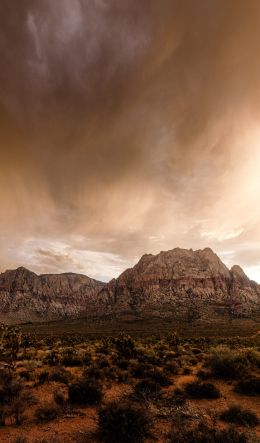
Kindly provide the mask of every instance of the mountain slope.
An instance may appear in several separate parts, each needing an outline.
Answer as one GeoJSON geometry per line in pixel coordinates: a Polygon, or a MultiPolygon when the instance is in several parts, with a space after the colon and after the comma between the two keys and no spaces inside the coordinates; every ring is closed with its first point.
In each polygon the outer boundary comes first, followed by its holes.
{"type": "Polygon", "coordinates": [[[254,282],[250,281],[239,266],[235,266],[229,271],[214,252],[208,248],[196,251],[177,248],[172,250],[155,255],[144,255],[134,267],[123,272],[118,278],[113,280],[101,290],[100,296],[105,307],[106,313],[135,317],[147,317],[151,316],[170,317],[183,321],[192,322],[198,320],[208,321],[223,317],[231,318],[238,317],[258,317],[260,304],[260,286],[254,282]]]}
{"type": "Polygon", "coordinates": [[[26,321],[44,321],[68,318],[85,317],[110,317],[126,319],[134,319],[158,317],[169,318],[191,323],[196,321],[209,322],[221,319],[225,320],[242,317],[254,319],[260,319],[260,285],[250,280],[239,266],[235,266],[230,270],[224,265],[216,254],[209,248],[196,251],[177,248],[172,250],[154,255],[144,255],[134,267],[123,272],[118,278],[111,281],[107,284],[101,283],[86,276],[70,273],[55,275],[38,275],[24,268],[20,268],[0,274],[0,319],[13,322],[26,321]]]}
{"type": "Polygon", "coordinates": [[[3,320],[18,321],[41,321],[59,319],[70,317],[78,317],[86,310],[86,306],[89,306],[89,313],[95,307],[97,294],[102,288],[104,284],[100,282],[83,275],[70,273],[60,274],[38,275],[22,267],[15,270],[10,270],[0,274],[0,316],[3,320]]]}

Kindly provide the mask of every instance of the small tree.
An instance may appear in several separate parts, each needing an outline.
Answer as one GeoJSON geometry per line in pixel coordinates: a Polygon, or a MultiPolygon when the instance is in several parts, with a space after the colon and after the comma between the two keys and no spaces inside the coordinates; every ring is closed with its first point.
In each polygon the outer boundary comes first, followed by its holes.
{"type": "Polygon", "coordinates": [[[200,312],[199,312],[197,303],[195,303],[195,300],[196,296],[191,288],[189,288],[186,293],[188,301],[187,312],[187,320],[189,323],[193,323],[198,320],[201,316],[200,312]]]}
{"type": "Polygon", "coordinates": [[[123,333],[119,335],[119,337],[112,339],[112,342],[116,349],[119,356],[123,358],[128,359],[136,357],[137,353],[135,342],[131,336],[127,335],[124,335],[123,333]]]}
{"type": "Polygon", "coordinates": [[[18,353],[22,344],[22,334],[20,328],[13,326],[6,325],[2,323],[0,326],[0,359],[5,362],[9,364],[9,366],[15,369],[15,365],[17,360],[18,353]]]}

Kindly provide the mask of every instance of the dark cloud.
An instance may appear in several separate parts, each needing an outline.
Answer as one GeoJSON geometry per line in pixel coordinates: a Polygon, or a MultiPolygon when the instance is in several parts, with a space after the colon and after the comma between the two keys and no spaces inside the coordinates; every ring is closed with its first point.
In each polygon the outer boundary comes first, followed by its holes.
{"type": "MultiPolygon", "coordinates": [[[[250,251],[260,238],[258,201],[260,192],[257,163],[260,158],[259,150],[260,136],[258,129],[260,64],[258,60],[260,33],[259,27],[260,5],[257,0],[203,0],[198,3],[192,0],[109,0],[65,0],[61,2],[34,0],[12,1],[2,0],[0,6],[1,27],[0,36],[1,71],[0,76],[0,191],[2,210],[0,224],[1,266],[16,265],[22,259],[46,270],[63,270],[69,266],[87,269],[86,262],[80,263],[79,250],[115,255],[118,259],[117,270],[144,252],[154,252],[176,246],[195,247],[210,245],[222,254],[237,250],[241,241],[241,251],[250,251]],[[69,247],[69,253],[51,248],[58,240],[69,247]],[[25,249],[27,254],[18,255],[14,248],[25,249]]],[[[116,271],[108,260],[106,277],[116,271]]],[[[248,262],[247,252],[239,254],[241,264],[248,262]]]]}

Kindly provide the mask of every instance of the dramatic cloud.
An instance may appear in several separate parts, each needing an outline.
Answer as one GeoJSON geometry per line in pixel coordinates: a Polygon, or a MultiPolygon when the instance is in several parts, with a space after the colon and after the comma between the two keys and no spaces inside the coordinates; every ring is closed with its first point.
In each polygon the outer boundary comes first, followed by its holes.
{"type": "Polygon", "coordinates": [[[198,2],[191,0],[64,0],[31,0],[15,1],[2,0],[0,6],[0,51],[1,57],[0,90],[0,191],[1,204],[0,225],[1,269],[24,265],[38,272],[76,271],[107,280],[131,265],[145,252],[156,252],[178,246],[191,248],[212,247],[230,265],[237,263],[245,267],[249,275],[260,281],[260,146],[260,64],[258,57],[260,46],[260,4],[258,0],[202,0],[198,2]]]}

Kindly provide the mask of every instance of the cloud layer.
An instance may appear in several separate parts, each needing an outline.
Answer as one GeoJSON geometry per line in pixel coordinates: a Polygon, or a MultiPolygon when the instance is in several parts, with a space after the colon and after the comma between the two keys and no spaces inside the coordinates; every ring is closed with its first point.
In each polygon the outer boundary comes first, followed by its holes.
{"type": "Polygon", "coordinates": [[[0,34],[1,71],[0,76],[0,186],[1,207],[0,222],[0,268],[5,269],[23,264],[38,272],[80,271],[95,277],[107,280],[135,262],[145,252],[157,252],[177,246],[198,248],[210,245],[229,264],[238,263],[245,267],[249,275],[260,281],[260,176],[259,172],[260,152],[259,106],[260,100],[260,64],[258,57],[260,47],[260,3],[256,0],[203,0],[198,3],[191,0],[124,0],[64,0],[60,2],[33,0],[14,1],[2,0],[0,6],[1,27],[0,34]]]}

